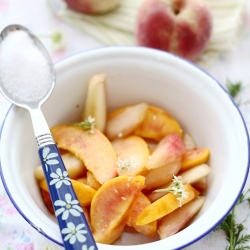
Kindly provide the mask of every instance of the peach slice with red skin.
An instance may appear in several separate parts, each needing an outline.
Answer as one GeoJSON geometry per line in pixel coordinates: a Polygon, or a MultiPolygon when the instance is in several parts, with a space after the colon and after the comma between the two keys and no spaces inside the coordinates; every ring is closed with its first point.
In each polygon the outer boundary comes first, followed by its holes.
{"type": "Polygon", "coordinates": [[[146,116],[142,123],[134,130],[133,134],[144,138],[151,139],[158,141],[162,139],[167,135],[175,132],[182,136],[182,130],[180,126],[176,120],[171,116],[163,110],[157,107],[149,105],[147,111],[146,116]]]}
{"type": "Polygon", "coordinates": [[[181,166],[181,162],[182,161],[178,160],[174,162],[161,167],[149,170],[145,175],[146,180],[144,189],[149,190],[154,189],[165,184],[170,182],[173,178],[173,175],[176,175],[179,171],[181,166]]]}
{"type": "Polygon", "coordinates": [[[106,135],[110,140],[121,137],[124,137],[132,133],[135,129],[137,127],[142,123],[146,115],[147,110],[149,106],[145,103],[140,103],[138,104],[121,108],[117,110],[116,110],[108,115],[106,127],[106,135]]]}
{"type": "Polygon", "coordinates": [[[182,182],[184,183],[188,183],[192,184],[198,181],[202,178],[206,176],[212,171],[211,167],[210,167],[206,164],[202,164],[197,166],[196,166],[185,171],[180,173],[180,175],[182,178],[182,182]]]}
{"type": "Polygon", "coordinates": [[[167,215],[160,220],[159,221],[158,225],[158,229],[157,231],[160,237],[160,239],[163,239],[171,236],[175,234],[181,230],[196,213],[200,210],[203,205],[205,201],[205,197],[203,196],[199,196],[194,199],[183,206],[177,209],[171,213],[167,215]]]}
{"type": "Polygon", "coordinates": [[[119,176],[103,184],[97,191],[92,201],[90,213],[91,223],[93,235],[97,242],[107,244],[111,244],[115,242],[121,235],[127,222],[127,219],[137,199],[140,194],[145,182],[145,177],[141,176],[119,176]]]}
{"type": "Polygon", "coordinates": [[[84,120],[88,119],[89,115],[95,119],[95,127],[102,132],[104,132],[106,123],[107,111],[106,91],[105,89],[106,75],[104,74],[96,74],[90,78],[88,82],[87,95],[85,102],[84,110],[82,115],[82,119],[84,120]]]}
{"type": "MultiPolygon", "coordinates": [[[[172,212],[177,209],[180,205],[180,203],[177,199],[175,195],[171,193],[168,193],[162,197],[154,202],[142,211],[138,217],[136,223],[138,225],[144,225],[150,223],[159,219],[172,212]]],[[[182,205],[183,205],[195,198],[195,197],[199,195],[199,192],[193,188],[190,184],[185,184],[184,186],[185,190],[188,194],[188,196],[182,201],[182,205]]]]}
{"type": "Polygon", "coordinates": [[[101,187],[101,185],[95,178],[93,174],[89,171],[87,171],[86,176],[87,185],[88,185],[94,189],[97,190],[101,187]]]}
{"type": "Polygon", "coordinates": [[[139,175],[144,175],[147,171],[146,167],[145,166],[148,160],[149,154],[149,150],[147,145],[145,141],[141,138],[137,136],[127,136],[129,137],[117,139],[112,141],[112,144],[117,154],[118,158],[118,166],[117,171],[119,176],[122,175],[128,175],[132,176],[139,175]]]}
{"type": "Polygon", "coordinates": [[[112,11],[119,6],[120,0],[76,0],[65,0],[69,8],[76,11],[90,15],[93,15],[104,14],[110,11],[112,11]]]}
{"type": "Polygon", "coordinates": [[[101,184],[117,176],[117,170],[116,172],[117,164],[117,157],[113,147],[110,142],[103,133],[96,129],[91,133],[78,126],[72,125],[60,125],[52,128],[51,131],[55,141],[59,147],[67,150],[76,155],[79,159],[83,161],[87,169],[92,172],[96,180],[101,184]]]}
{"type": "Polygon", "coordinates": [[[204,147],[196,148],[198,147],[190,149],[189,149],[183,154],[182,161],[181,171],[183,171],[201,164],[205,163],[208,159],[210,154],[210,150],[207,148],[202,148],[204,147]]]}
{"type": "MultiPolygon", "coordinates": [[[[196,189],[200,191],[205,191],[207,182],[206,180],[206,176],[211,172],[211,167],[205,164],[201,164],[201,165],[195,167],[187,170],[179,174],[182,178],[182,183],[184,184],[188,183],[193,185],[192,186],[196,189]]],[[[168,192],[153,192],[147,196],[149,198],[151,202],[153,202],[157,200],[166,194],[168,192]]],[[[168,182],[168,183],[158,188],[160,189],[164,189],[170,186],[172,182],[168,182]]]]}
{"type": "Polygon", "coordinates": [[[161,167],[176,161],[180,159],[186,150],[186,148],[182,139],[178,133],[172,133],[172,134],[165,136],[158,144],[156,148],[150,157],[146,165],[147,170],[148,169],[153,169],[161,167]]]}
{"type": "Polygon", "coordinates": [[[156,234],[157,227],[157,223],[158,222],[154,221],[148,224],[140,226],[136,225],[136,221],[140,213],[147,207],[151,204],[150,200],[142,193],[141,192],[138,198],[131,211],[127,220],[127,225],[134,228],[137,232],[141,233],[148,236],[149,237],[153,238],[156,234]]]}

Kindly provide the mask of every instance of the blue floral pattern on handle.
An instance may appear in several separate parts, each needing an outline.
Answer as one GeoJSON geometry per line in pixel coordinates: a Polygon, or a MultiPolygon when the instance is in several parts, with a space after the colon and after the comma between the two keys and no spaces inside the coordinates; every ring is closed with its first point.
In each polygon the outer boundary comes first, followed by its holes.
{"type": "Polygon", "coordinates": [[[50,151],[49,147],[44,147],[42,153],[43,159],[42,159],[45,165],[46,169],[47,172],[48,170],[48,165],[54,165],[59,164],[59,161],[57,159],[53,159],[54,157],[58,157],[58,153],[50,153],[50,151]]]}
{"type": "Polygon", "coordinates": [[[60,188],[62,184],[69,185],[71,185],[71,182],[69,177],[68,176],[67,170],[62,172],[61,168],[57,168],[56,173],[54,173],[54,172],[50,174],[50,176],[52,179],[49,184],[50,185],[54,185],[54,183],[56,188],[60,188]]]}
{"type": "Polygon", "coordinates": [[[78,205],[79,203],[79,201],[77,200],[72,200],[72,198],[71,194],[67,193],[66,195],[65,193],[65,201],[63,200],[58,200],[54,202],[54,207],[56,206],[60,206],[60,208],[55,211],[55,215],[57,216],[61,214],[62,212],[62,220],[64,220],[68,219],[69,214],[71,214],[76,217],[81,215],[81,213],[79,212],[83,212],[82,208],[78,205]]]}
{"type": "Polygon", "coordinates": [[[84,215],[83,211],[77,198],[70,179],[67,172],[57,147],[55,144],[51,144],[44,147],[39,148],[39,152],[40,160],[42,164],[48,186],[54,209],[61,232],[62,237],[65,249],[70,250],[96,250],[98,249],[95,242],[88,224],[84,215]]]}

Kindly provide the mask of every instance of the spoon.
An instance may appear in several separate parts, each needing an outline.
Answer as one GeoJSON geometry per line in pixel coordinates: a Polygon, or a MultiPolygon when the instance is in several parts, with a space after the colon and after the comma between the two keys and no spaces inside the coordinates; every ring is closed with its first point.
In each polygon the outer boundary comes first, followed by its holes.
{"type": "MultiPolygon", "coordinates": [[[[50,95],[55,85],[55,72],[49,55],[44,47],[37,37],[32,34],[28,29],[20,25],[11,25],[4,28],[0,35],[0,62],[8,59],[5,53],[13,53],[20,52],[9,47],[10,36],[17,35],[16,30],[20,34],[26,36],[31,45],[28,52],[33,51],[43,58],[39,61],[38,68],[42,61],[45,65],[45,69],[46,77],[42,80],[49,80],[49,82],[43,82],[42,88],[38,89],[35,82],[34,87],[25,85],[25,81],[22,81],[22,77],[12,74],[15,70],[9,74],[8,69],[0,69],[0,90],[5,97],[11,102],[16,105],[26,109],[30,112],[34,132],[38,147],[38,152],[49,190],[59,227],[65,249],[70,250],[97,250],[97,247],[88,224],[74,190],[58,149],[53,139],[52,135],[41,110],[42,105],[50,95]]],[[[30,62],[29,67],[33,67],[31,75],[36,73],[43,74],[43,71],[37,70],[35,62],[30,62]]],[[[24,62],[20,69],[16,69],[16,71],[20,70],[21,74],[27,69],[24,62]]],[[[21,43],[18,48],[22,49],[25,44],[21,43]]],[[[34,79],[40,81],[43,77],[39,76],[39,79],[34,79]]],[[[22,60],[25,61],[34,59],[30,58],[22,60]]],[[[31,56],[29,52],[27,56],[31,56]]]]}

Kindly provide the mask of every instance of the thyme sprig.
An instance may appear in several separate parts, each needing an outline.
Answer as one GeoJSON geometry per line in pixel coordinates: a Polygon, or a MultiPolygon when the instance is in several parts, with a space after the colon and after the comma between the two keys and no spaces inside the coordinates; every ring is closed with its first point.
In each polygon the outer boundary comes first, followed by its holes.
{"type": "Polygon", "coordinates": [[[173,176],[172,182],[170,186],[166,188],[160,189],[155,190],[154,192],[169,192],[175,195],[177,200],[179,201],[179,207],[183,206],[182,205],[183,200],[187,199],[189,194],[189,193],[185,191],[185,188],[182,181],[182,177],[180,176],[173,176]]]}
{"type": "Polygon", "coordinates": [[[73,125],[81,127],[82,128],[90,133],[94,133],[95,118],[94,118],[90,116],[88,118],[83,121],[79,123],[76,123],[73,125]]]}
{"type": "Polygon", "coordinates": [[[133,158],[133,157],[126,158],[122,160],[122,158],[121,160],[119,156],[118,155],[117,167],[118,165],[117,170],[119,172],[121,172],[130,168],[134,168],[136,165],[136,163],[134,159],[133,158]]]}
{"type": "Polygon", "coordinates": [[[215,230],[222,230],[225,232],[227,241],[229,242],[229,246],[226,247],[226,250],[245,250],[250,249],[249,243],[247,242],[250,242],[250,234],[243,234],[243,232],[245,228],[243,224],[244,224],[245,220],[241,223],[237,223],[235,217],[235,210],[237,206],[238,205],[246,201],[248,202],[250,207],[250,197],[246,197],[246,196],[248,192],[249,194],[250,190],[249,188],[246,192],[241,194],[238,200],[235,205],[232,209],[231,211],[222,222],[215,230]]]}

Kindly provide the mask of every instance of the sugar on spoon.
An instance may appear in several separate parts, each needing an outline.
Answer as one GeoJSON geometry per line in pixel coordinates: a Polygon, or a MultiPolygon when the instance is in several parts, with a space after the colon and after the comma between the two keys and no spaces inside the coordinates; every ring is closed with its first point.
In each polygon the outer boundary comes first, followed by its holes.
{"type": "Polygon", "coordinates": [[[59,151],[54,141],[41,110],[42,105],[50,95],[54,87],[56,78],[54,68],[49,55],[43,45],[36,36],[35,36],[26,28],[20,25],[13,24],[4,28],[0,35],[0,90],[5,97],[11,102],[16,105],[26,109],[30,112],[34,132],[38,147],[38,152],[49,190],[65,249],[70,250],[97,250],[96,244],[81,207],[73,188],[59,151]]]}

